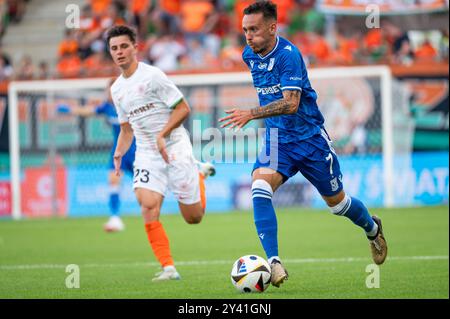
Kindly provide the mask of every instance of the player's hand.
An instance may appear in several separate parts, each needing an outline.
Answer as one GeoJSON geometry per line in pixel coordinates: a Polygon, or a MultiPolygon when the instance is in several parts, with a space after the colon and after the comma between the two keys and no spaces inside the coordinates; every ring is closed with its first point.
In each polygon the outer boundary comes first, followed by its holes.
{"type": "Polygon", "coordinates": [[[169,163],[169,159],[166,148],[166,144],[165,139],[162,135],[158,135],[156,139],[157,147],[162,157],[166,163],[169,163]]]}
{"type": "Polygon", "coordinates": [[[60,104],[58,105],[57,106],[57,112],[60,114],[70,114],[71,112],[71,110],[69,106],[64,104],[60,104]]]}
{"type": "Polygon", "coordinates": [[[121,153],[116,151],[114,154],[113,159],[114,163],[115,173],[116,176],[120,177],[121,167],[122,155],[121,153]]]}
{"type": "Polygon", "coordinates": [[[236,127],[237,129],[238,130],[245,126],[248,122],[252,120],[252,115],[250,110],[242,110],[234,108],[229,110],[225,110],[226,113],[231,115],[229,115],[220,119],[219,118],[219,122],[226,122],[220,126],[222,127],[220,128],[228,127],[232,129],[236,127]]]}

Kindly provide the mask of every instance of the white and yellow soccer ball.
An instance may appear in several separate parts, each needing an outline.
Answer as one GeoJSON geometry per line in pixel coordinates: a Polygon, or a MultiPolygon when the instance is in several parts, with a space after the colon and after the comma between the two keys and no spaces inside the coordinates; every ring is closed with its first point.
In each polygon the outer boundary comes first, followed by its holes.
{"type": "Polygon", "coordinates": [[[231,279],[232,283],[238,291],[247,293],[250,292],[264,292],[270,284],[271,274],[271,270],[270,266],[266,260],[256,255],[246,255],[237,259],[233,265],[231,273],[231,279]]]}

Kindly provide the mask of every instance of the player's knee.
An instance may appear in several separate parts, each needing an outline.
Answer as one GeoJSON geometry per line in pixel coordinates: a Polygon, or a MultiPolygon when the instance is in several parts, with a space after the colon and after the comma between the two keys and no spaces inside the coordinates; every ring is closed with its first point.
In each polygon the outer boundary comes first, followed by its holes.
{"type": "Polygon", "coordinates": [[[151,198],[141,197],[143,196],[138,196],[137,198],[139,203],[141,207],[141,212],[143,216],[145,221],[148,222],[154,221],[159,219],[160,211],[160,206],[156,200],[152,200],[151,198]]]}
{"type": "Polygon", "coordinates": [[[342,190],[340,192],[335,195],[331,196],[322,196],[325,201],[326,202],[328,207],[333,207],[341,203],[346,197],[346,193],[342,190]]]}
{"type": "Polygon", "coordinates": [[[327,200],[327,203],[331,212],[336,215],[344,215],[347,211],[349,208],[351,204],[351,197],[344,193],[343,197],[336,198],[335,200],[328,202],[327,200]]]}
{"type": "Polygon", "coordinates": [[[187,218],[186,221],[187,223],[192,225],[193,224],[199,224],[201,221],[202,217],[189,217],[191,218],[187,218]]]}
{"type": "Polygon", "coordinates": [[[185,220],[188,224],[199,224],[201,221],[204,215],[204,210],[202,207],[198,206],[192,206],[194,207],[189,207],[183,212],[183,216],[185,220]]]}
{"type": "Polygon", "coordinates": [[[158,208],[155,206],[148,206],[142,205],[141,208],[141,212],[145,222],[147,223],[150,222],[157,221],[159,218],[160,213],[158,208]]]}
{"type": "Polygon", "coordinates": [[[184,219],[189,224],[198,224],[200,223],[202,219],[204,214],[203,212],[198,212],[200,213],[192,214],[184,219]]]}

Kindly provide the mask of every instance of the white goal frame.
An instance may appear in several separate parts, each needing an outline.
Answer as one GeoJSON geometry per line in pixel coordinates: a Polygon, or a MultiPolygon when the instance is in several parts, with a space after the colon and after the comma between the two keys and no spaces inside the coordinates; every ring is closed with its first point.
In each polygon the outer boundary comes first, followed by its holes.
{"type": "MultiPolygon", "coordinates": [[[[360,67],[336,67],[309,69],[309,76],[311,80],[315,79],[363,77],[378,77],[381,82],[381,107],[382,117],[381,121],[382,131],[382,154],[384,197],[383,202],[385,207],[392,207],[394,203],[394,148],[392,104],[392,75],[389,66],[362,66],[360,67]]],[[[44,93],[50,91],[54,92],[75,89],[104,89],[110,78],[96,78],[94,79],[72,79],[37,81],[14,81],[9,84],[8,91],[10,168],[12,217],[16,220],[22,218],[21,203],[20,174],[19,116],[18,107],[18,92],[39,92],[44,93]]],[[[221,73],[174,75],[168,77],[177,85],[187,85],[200,86],[205,84],[209,85],[232,84],[252,84],[252,79],[249,72],[231,72],[229,73],[221,73]]]]}

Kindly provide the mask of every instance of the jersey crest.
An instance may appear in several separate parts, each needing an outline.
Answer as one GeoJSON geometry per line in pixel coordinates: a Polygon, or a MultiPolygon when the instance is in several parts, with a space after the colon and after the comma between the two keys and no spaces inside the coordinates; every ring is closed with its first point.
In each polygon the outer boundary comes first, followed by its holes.
{"type": "Polygon", "coordinates": [[[275,62],[275,58],[270,58],[268,67],[267,68],[268,71],[271,71],[273,68],[275,62]]]}

